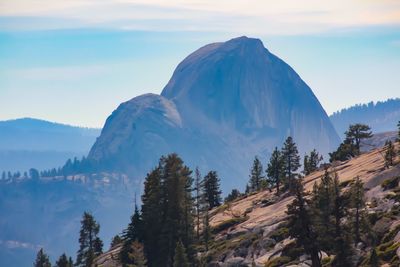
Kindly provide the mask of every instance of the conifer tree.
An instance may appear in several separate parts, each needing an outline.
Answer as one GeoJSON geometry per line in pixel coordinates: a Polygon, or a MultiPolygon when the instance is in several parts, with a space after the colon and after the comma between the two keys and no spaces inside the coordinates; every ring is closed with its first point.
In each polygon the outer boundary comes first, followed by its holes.
{"type": "Polygon", "coordinates": [[[251,171],[249,182],[249,188],[250,192],[255,192],[260,190],[261,188],[262,180],[264,179],[263,172],[263,168],[262,164],[258,158],[257,156],[256,156],[253,162],[253,165],[251,171]]]}
{"type": "Polygon", "coordinates": [[[56,267],[73,267],[72,259],[70,258],[68,259],[65,253],[63,254],[62,254],[56,262],[56,267]]]}
{"type": "Polygon", "coordinates": [[[332,244],[334,243],[335,235],[335,226],[332,218],[333,214],[334,200],[334,189],[333,180],[328,170],[326,170],[319,184],[315,183],[314,185],[311,204],[312,208],[312,215],[316,230],[318,234],[318,238],[319,246],[325,251],[332,251],[332,244]]]}
{"type": "Polygon", "coordinates": [[[358,123],[357,124],[353,124],[349,126],[349,129],[345,132],[346,138],[351,144],[353,144],[355,149],[356,155],[360,155],[360,148],[362,140],[365,139],[371,138],[372,136],[371,128],[367,125],[358,123]]]}
{"type": "Polygon", "coordinates": [[[115,235],[112,239],[110,246],[110,248],[113,248],[122,243],[123,241],[119,235],[115,235]]]}
{"type": "Polygon", "coordinates": [[[48,255],[44,252],[43,248],[41,248],[37,254],[36,259],[34,263],[34,267],[51,267],[51,263],[50,263],[48,255]]]}
{"type": "Polygon", "coordinates": [[[385,166],[388,168],[394,165],[394,159],[396,155],[394,146],[392,142],[393,141],[388,140],[385,144],[386,150],[384,158],[385,160],[385,166]]]}
{"type": "Polygon", "coordinates": [[[286,140],[282,149],[282,155],[284,167],[283,168],[285,176],[285,180],[286,186],[290,189],[292,189],[292,184],[294,181],[297,170],[301,167],[300,162],[300,158],[297,147],[293,140],[293,138],[289,136],[286,140]]]}
{"type": "Polygon", "coordinates": [[[400,142],[400,120],[397,125],[398,129],[398,134],[397,141],[400,142]]]}
{"type": "Polygon", "coordinates": [[[374,246],[371,250],[370,256],[369,258],[369,262],[371,267],[379,267],[380,265],[379,258],[377,254],[376,249],[374,246]]]}
{"type": "Polygon", "coordinates": [[[203,192],[202,194],[203,190],[202,184],[200,171],[199,171],[198,167],[196,167],[195,172],[195,189],[194,187],[195,195],[195,202],[196,222],[196,234],[197,240],[200,240],[200,214],[202,209],[203,203],[203,197],[202,199],[203,192]]]}
{"type": "Polygon", "coordinates": [[[355,244],[356,244],[361,241],[360,234],[360,227],[362,214],[361,213],[361,209],[365,207],[364,192],[363,183],[359,177],[357,176],[354,182],[351,187],[350,192],[351,200],[351,204],[355,211],[354,216],[354,238],[355,244]]]}
{"type": "Polygon", "coordinates": [[[205,212],[204,221],[203,225],[204,225],[203,233],[202,233],[205,246],[206,253],[208,251],[209,247],[209,242],[211,238],[211,230],[209,222],[209,214],[207,209],[205,212]]]}
{"type": "Polygon", "coordinates": [[[141,217],[135,200],[135,207],[133,215],[131,217],[131,221],[128,226],[126,230],[124,231],[122,235],[123,245],[120,254],[120,260],[123,266],[130,265],[128,264],[133,264],[135,263],[131,261],[130,255],[132,252],[132,243],[136,241],[142,241],[143,238],[142,233],[142,222],[141,217]]]}
{"type": "Polygon", "coordinates": [[[2,180],[6,180],[6,173],[4,170],[2,173],[2,180]]]}
{"type": "Polygon", "coordinates": [[[298,244],[302,246],[307,254],[311,255],[312,267],[321,267],[321,261],[320,263],[319,253],[320,249],[318,248],[317,235],[312,224],[311,215],[309,204],[305,197],[305,192],[300,180],[293,180],[293,190],[295,197],[292,203],[288,205],[287,213],[289,216],[289,221],[288,226],[290,235],[297,239],[298,244]]]}
{"type": "Polygon", "coordinates": [[[271,156],[266,170],[268,179],[268,185],[276,187],[276,192],[278,196],[280,193],[281,178],[283,177],[283,167],[284,167],[283,163],[283,159],[280,151],[279,151],[276,146],[271,156]]]}
{"type": "Polygon", "coordinates": [[[349,232],[342,224],[342,218],[344,218],[346,214],[346,210],[345,201],[343,196],[340,191],[338,175],[336,173],[333,181],[334,185],[334,204],[333,211],[335,226],[335,239],[334,248],[335,258],[333,262],[332,261],[332,266],[340,267],[345,266],[351,267],[353,264],[351,260],[352,252],[351,241],[350,237],[349,232]]]}
{"type": "Polygon", "coordinates": [[[233,201],[240,197],[241,195],[240,191],[237,189],[232,189],[232,190],[224,200],[225,203],[233,201]]]}
{"type": "Polygon", "coordinates": [[[186,253],[184,246],[181,241],[178,241],[175,248],[174,259],[173,267],[188,267],[190,266],[186,253]]]}
{"type": "Polygon", "coordinates": [[[144,192],[142,196],[142,218],[144,227],[143,232],[144,250],[146,257],[148,260],[148,266],[151,267],[163,266],[160,258],[156,256],[159,250],[160,237],[163,221],[162,199],[161,176],[162,171],[161,168],[161,159],[159,166],[147,174],[144,184],[144,192]]]}
{"type": "Polygon", "coordinates": [[[102,253],[103,242],[101,240],[98,236],[100,230],[100,226],[95,220],[92,214],[88,212],[84,212],[81,222],[81,226],[80,235],[79,239],[80,247],[77,254],[76,266],[83,267],[89,267],[92,265],[94,258],[102,253]]]}
{"type": "Polygon", "coordinates": [[[210,171],[204,178],[203,182],[205,191],[204,194],[205,201],[207,202],[209,209],[213,209],[213,208],[221,205],[222,199],[221,200],[220,182],[217,174],[216,171],[210,171]]]}
{"type": "Polygon", "coordinates": [[[303,165],[304,169],[303,171],[304,175],[308,175],[317,170],[320,162],[324,159],[323,158],[315,149],[311,151],[309,155],[305,155],[304,159],[304,163],[303,165]]]}

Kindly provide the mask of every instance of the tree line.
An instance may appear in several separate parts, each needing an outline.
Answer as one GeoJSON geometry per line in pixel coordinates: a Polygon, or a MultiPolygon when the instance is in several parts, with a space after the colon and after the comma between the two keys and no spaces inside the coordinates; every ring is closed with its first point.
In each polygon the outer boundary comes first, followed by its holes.
{"type": "MultiPolygon", "coordinates": [[[[203,178],[198,169],[193,173],[177,154],[171,154],[160,158],[158,165],[147,174],[144,183],[144,191],[141,197],[142,203],[140,208],[135,204],[133,213],[126,229],[112,239],[111,246],[121,245],[119,259],[123,266],[177,267],[186,266],[202,266],[197,254],[199,249],[208,251],[211,238],[210,216],[209,211],[221,205],[222,201],[220,186],[220,180],[216,171],[209,171],[203,178]]],[[[361,241],[369,244],[374,248],[376,240],[365,218],[365,204],[363,184],[359,177],[356,177],[349,191],[342,192],[337,173],[330,173],[327,168],[319,183],[315,183],[310,194],[305,190],[302,183],[303,175],[308,175],[317,170],[323,158],[315,149],[303,157],[303,172],[299,171],[301,166],[298,149],[292,137],[287,137],[281,149],[275,148],[264,171],[261,161],[255,156],[250,172],[246,193],[250,194],[262,190],[275,190],[277,196],[286,192],[294,196],[294,201],[288,206],[289,228],[290,235],[296,238],[297,242],[311,258],[313,267],[321,266],[320,252],[324,251],[336,255],[332,266],[352,266],[351,256],[356,244],[361,241]]],[[[91,266],[97,256],[102,253],[103,243],[98,236],[100,227],[91,213],[85,212],[82,218],[77,257],[75,262],[64,254],[56,262],[56,267],[91,266]]],[[[361,125],[352,125],[346,133],[346,146],[351,146],[349,157],[361,154],[360,145],[363,139],[371,137],[370,129],[361,125]]],[[[42,249],[38,252],[34,267],[51,267],[48,257],[42,249]]],[[[225,202],[231,201],[242,195],[239,190],[235,189],[225,198],[225,202]]],[[[372,250],[370,262],[376,262],[376,251],[372,250]]],[[[400,123],[397,142],[400,142],[400,123]]],[[[387,143],[385,159],[390,147],[387,143]]],[[[390,163],[395,164],[394,159],[390,163]]]]}

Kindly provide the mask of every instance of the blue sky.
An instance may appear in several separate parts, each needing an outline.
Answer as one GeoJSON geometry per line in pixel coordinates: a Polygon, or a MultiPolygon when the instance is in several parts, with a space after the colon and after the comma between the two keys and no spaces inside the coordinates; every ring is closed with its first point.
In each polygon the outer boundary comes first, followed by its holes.
{"type": "Polygon", "coordinates": [[[329,4],[324,1],[295,1],[283,0],[278,3],[269,0],[227,1],[180,1],[100,0],[42,1],[41,6],[32,0],[4,0],[0,4],[0,120],[22,117],[34,117],[82,126],[101,127],[107,117],[120,103],[138,95],[149,92],[160,93],[178,63],[192,51],[210,42],[223,41],[242,35],[260,38],[268,49],[291,65],[310,86],[328,113],[353,104],[387,99],[400,96],[400,3],[393,0],[357,0],[339,1],[329,4]]]}

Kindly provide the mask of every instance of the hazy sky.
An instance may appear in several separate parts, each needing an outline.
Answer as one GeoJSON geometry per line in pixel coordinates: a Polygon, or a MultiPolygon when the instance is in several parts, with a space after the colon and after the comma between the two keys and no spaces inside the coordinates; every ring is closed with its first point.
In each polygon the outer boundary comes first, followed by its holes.
{"type": "Polygon", "coordinates": [[[260,38],[268,49],[291,65],[310,86],[329,114],[339,109],[353,104],[387,99],[400,96],[400,0],[338,0],[334,1],[252,0],[168,0],[0,0],[0,120],[22,117],[34,117],[76,125],[101,127],[107,117],[121,102],[146,92],[160,93],[178,63],[191,52],[205,44],[244,35],[260,38]]]}

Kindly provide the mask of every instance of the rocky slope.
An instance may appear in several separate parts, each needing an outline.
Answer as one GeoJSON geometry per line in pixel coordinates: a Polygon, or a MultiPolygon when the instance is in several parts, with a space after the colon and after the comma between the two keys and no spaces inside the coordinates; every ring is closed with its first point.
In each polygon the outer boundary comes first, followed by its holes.
{"type": "Polygon", "coordinates": [[[179,64],[160,96],[151,94],[140,96],[120,105],[107,120],[101,135],[90,151],[89,158],[98,161],[112,169],[123,170],[140,179],[155,164],[160,156],[167,153],[177,152],[192,169],[198,165],[203,172],[212,169],[217,170],[221,175],[223,189],[227,191],[235,187],[243,188],[251,162],[256,154],[266,159],[275,146],[280,146],[288,135],[293,135],[302,154],[316,147],[325,155],[337,146],[339,139],[324,110],[311,90],[292,68],[265,48],[260,40],[244,37],[240,37],[221,43],[216,43],[204,46],[190,55],[179,64]]]}
{"type": "MultiPolygon", "coordinates": [[[[214,237],[207,255],[208,262],[207,266],[231,267],[236,266],[278,266],[305,267],[310,266],[310,262],[306,255],[299,255],[295,258],[288,260],[287,255],[292,248],[294,240],[289,237],[285,225],[287,205],[294,199],[290,196],[284,195],[277,197],[274,191],[270,192],[268,190],[246,196],[216,208],[210,212],[211,224],[214,233],[214,237]]],[[[340,179],[342,190],[346,190],[355,177],[359,176],[363,182],[366,191],[367,211],[371,216],[376,216],[377,220],[373,227],[374,231],[381,235],[386,242],[392,244],[393,251],[388,251],[384,245],[378,247],[378,253],[383,257],[389,256],[395,258],[388,258],[384,266],[398,266],[388,264],[392,260],[400,262],[400,205],[400,164],[390,168],[385,168],[383,157],[384,148],[379,148],[350,160],[330,167],[330,171],[336,171],[340,179]],[[392,187],[387,187],[388,181],[392,182],[392,187]]],[[[120,247],[116,247],[98,258],[98,262],[108,266],[118,266],[118,255],[120,247]]],[[[325,170],[319,170],[304,178],[305,189],[311,191],[314,183],[319,181],[325,170]]],[[[360,245],[356,252],[356,260],[366,256],[369,249],[360,245]]],[[[322,255],[326,258],[330,256],[326,254],[322,255]]],[[[400,161],[398,157],[396,162],[400,161]]]]}

